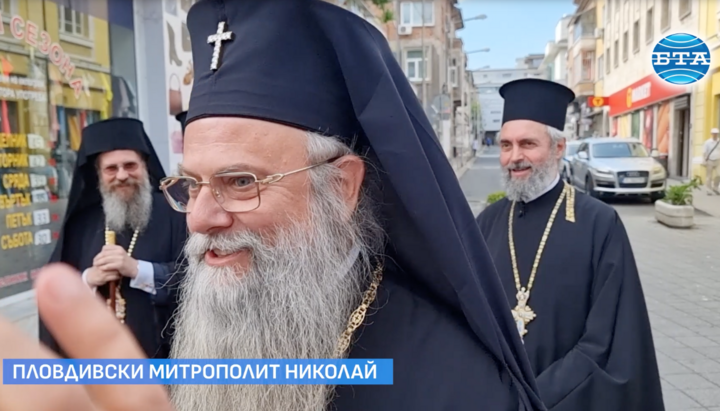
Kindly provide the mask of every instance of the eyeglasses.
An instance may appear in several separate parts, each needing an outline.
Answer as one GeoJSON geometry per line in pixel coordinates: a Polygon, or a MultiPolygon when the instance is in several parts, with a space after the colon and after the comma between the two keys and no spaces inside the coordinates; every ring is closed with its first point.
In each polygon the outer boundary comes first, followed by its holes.
{"type": "Polygon", "coordinates": [[[260,207],[261,201],[260,193],[266,186],[278,182],[287,176],[337,161],[341,157],[335,157],[323,162],[285,173],[273,174],[261,179],[251,172],[228,172],[215,175],[207,183],[188,176],[174,176],[165,178],[160,181],[160,187],[172,208],[178,212],[187,213],[191,212],[193,204],[203,185],[209,186],[211,192],[218,203],[225,211],[232,213],[239,213],[252,211],[260,207]]]}

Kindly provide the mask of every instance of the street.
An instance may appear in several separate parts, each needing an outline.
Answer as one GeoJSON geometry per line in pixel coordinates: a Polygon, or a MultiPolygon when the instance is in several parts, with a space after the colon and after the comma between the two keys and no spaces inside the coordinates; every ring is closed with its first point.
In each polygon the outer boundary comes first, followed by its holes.
{"type": "MultiPolygon", "coordinates": [[[[653,205],[647,202],[614,201],[610,203],[619,213],[629,234],[639,269],[649,310],[664,392],[666,411],[698,411],[703,410],[720,411],[720,290],[720,255],[717,250],[720,243],[720,219],[697,211],[695,217],[696,228],[688,230],[670,229],[655,222],[653,205]]],[[[474,163],[461,178],[461,185],[475,213],[479,212],[488,194],[501,190],[497,147],[492,147],[475,159],[474,163]]]]}

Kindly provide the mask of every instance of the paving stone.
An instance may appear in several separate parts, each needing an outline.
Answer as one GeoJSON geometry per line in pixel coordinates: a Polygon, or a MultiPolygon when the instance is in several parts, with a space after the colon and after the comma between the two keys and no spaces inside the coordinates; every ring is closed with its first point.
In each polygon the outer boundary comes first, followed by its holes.
{"type": "Polygon", "coordinates": [[[693,373],[681,374],[667,375],[663,376],[663,380],[670,384],[674,389],[686,390],[689,389],[718,389],[717,385],[700,375],[693,373]]]}

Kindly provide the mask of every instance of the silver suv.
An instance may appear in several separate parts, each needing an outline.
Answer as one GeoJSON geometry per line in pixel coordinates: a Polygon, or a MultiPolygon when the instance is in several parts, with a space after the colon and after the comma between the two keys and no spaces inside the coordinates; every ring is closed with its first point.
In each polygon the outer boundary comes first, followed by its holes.
{"type": "Polygon", "coordinates": [[[637,139],[627,138],[589,138],[582,141],[570,163],[569,172],[570,182],[590,195],[599,198],[605,196],[634,196],[649,197],[653,202],[665,196],[667,172],[659,162],[649,155],[645,147],[637,139]]]}

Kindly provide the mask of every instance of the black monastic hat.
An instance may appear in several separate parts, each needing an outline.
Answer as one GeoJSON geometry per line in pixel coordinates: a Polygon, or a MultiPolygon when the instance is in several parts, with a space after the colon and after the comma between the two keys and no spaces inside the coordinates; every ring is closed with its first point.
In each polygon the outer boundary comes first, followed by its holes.
{"type": "Polygon", "coordinates": [[[548,80],[527,78],[512,81],[505,84],[500,88],[499,93],[504,99],[504,106],[502,124],[514,120],[530,120],[550,126],[562,131],[566,122],[567,107],[576,97],[572,90],[561,84],[548,80]]]}
{"type": "Polygon", "coordinates": [[[382,216],[389,242],[386,254],[401,267],[402,280],[426,289],[436,301],[462,314],[482,345],[511,376],[526,409],[542,409],[533,375],[511,315],[510,308],[490,254],[456,176],[417,97],[382,33],[356,14],[321,0],[199,0],[189,11],[187,19],[192,45],[194,80],[186,124],[204,117],[234,116],[259,119],[341,138],[358,153],[365,156],[379,172],[382,186],[382,216]]]}

